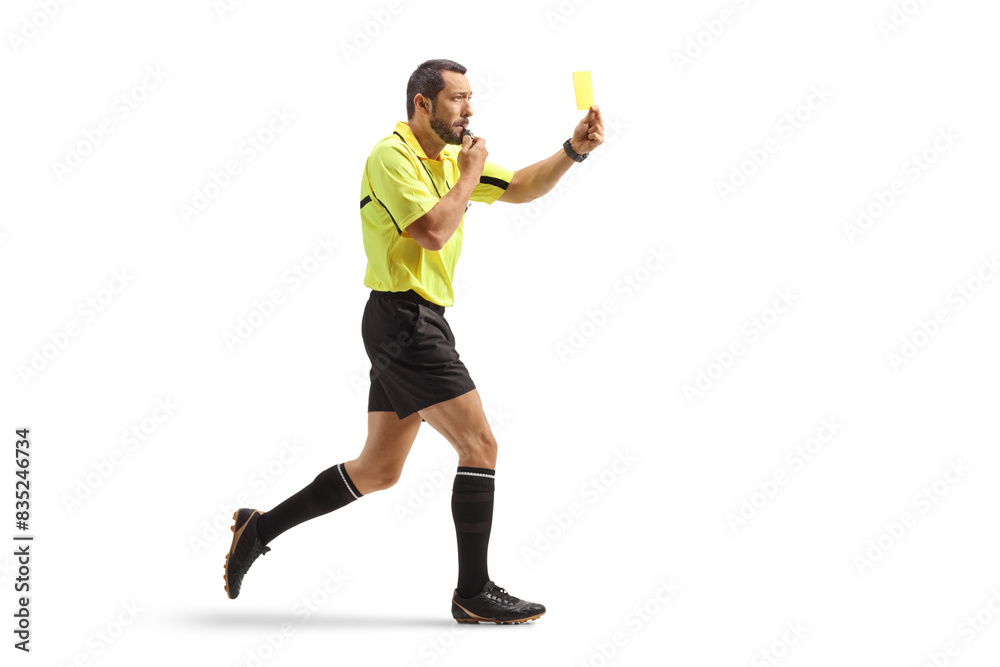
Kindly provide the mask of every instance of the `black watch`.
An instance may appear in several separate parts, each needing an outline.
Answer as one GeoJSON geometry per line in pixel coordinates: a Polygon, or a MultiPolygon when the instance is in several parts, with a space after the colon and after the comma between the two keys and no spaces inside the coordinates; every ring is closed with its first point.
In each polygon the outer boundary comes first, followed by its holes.
{"type": "Polygon", "coordinates": [[[589,153],[581,154],[576,153],[573,149],[571,145],[571,140],[567,139],[563,146],[566,153],[570,158],[576,162],[581,162],[585,160],[589,155],[589,153]]]}

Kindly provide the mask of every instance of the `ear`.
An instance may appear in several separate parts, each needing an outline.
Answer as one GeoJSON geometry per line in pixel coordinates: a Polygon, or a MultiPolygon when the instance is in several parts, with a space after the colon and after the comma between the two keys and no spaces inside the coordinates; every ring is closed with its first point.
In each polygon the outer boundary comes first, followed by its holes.
{"type": "Polygon", "coordinates": [[[430,111],[430,104],[427,98],[418,92],[415,98],[415,108],[421,110],[426,111],[429,115],[430,111]]]}

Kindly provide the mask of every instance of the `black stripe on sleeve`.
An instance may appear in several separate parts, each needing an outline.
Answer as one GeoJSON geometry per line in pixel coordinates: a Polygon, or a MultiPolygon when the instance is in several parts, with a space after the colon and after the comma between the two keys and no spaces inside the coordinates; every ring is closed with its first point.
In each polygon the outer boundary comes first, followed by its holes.
{"type": "Polygon", "coordinates": [[[366,196],[360,203],[360,208],[364,208],[367,204],[371,202],[372,200],[371,196],[366,196]]]}
{"type": "Polygon", "coordinates": [[[499,178],[487,176],[481,176],[480,183],[494,186],[504,190],[506,190],[510,184],[509,181],[506,181],[499,178]]]}
{"type": "Polygon", "coordinates": [[[402,236],[402,231],[399,227],[391,213],[385,205],[373,194],[374,200],[383,207],[383,208],[389,216],[397,230],[399,235],[402,236]]]}

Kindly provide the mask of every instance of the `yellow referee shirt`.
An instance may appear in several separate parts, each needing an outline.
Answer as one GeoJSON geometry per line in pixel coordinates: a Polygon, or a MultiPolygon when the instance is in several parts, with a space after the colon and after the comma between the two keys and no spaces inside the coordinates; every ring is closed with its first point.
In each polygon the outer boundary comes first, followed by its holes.
{"type": "MultiPolygon", "coordinates": [[[[462,246],[464,215],[453,235],[439,252],[424,249],[406,231],[407,226],[428,212],[450,189],[460,175],[457,162],[460,146],[447,145],[441,150],[440,160],[432,160],[427,157],[406,122],[398,121],[393,133],[378,142],[367,159],[361,185],[361,213],[363,241],[368,261],[364,282],[367,287],[381,291],[406,291],[412,289],[427,300],[446,307],[454,305],[453,279],[454,271],[462,246]]],[[[472,192],[470,201],[493,204],[508,187],[514,172],[487,160],[479,183],[472,192]]]]}

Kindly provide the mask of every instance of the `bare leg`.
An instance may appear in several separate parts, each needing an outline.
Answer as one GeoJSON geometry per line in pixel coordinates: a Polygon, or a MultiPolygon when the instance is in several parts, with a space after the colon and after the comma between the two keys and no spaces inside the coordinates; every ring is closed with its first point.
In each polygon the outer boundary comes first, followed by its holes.
{"type": "Polygon", "coordinates": [[[478,389],[474,389],[464,394],[421,410],[417,414],[446,438],[459,454],[458,466],[495,469],[497,456],[497,443],[492,433],[482,405],[478,389]]]}
{"type": "Polygon", "coordinates": [[[356,459],[345,462],[345,467],[349,476],[362,494],[389,488],[397,482],[423,419],[418,412],[400,420],[393,411],[368,412],[368,437],[361,453],[356,459]]]}

